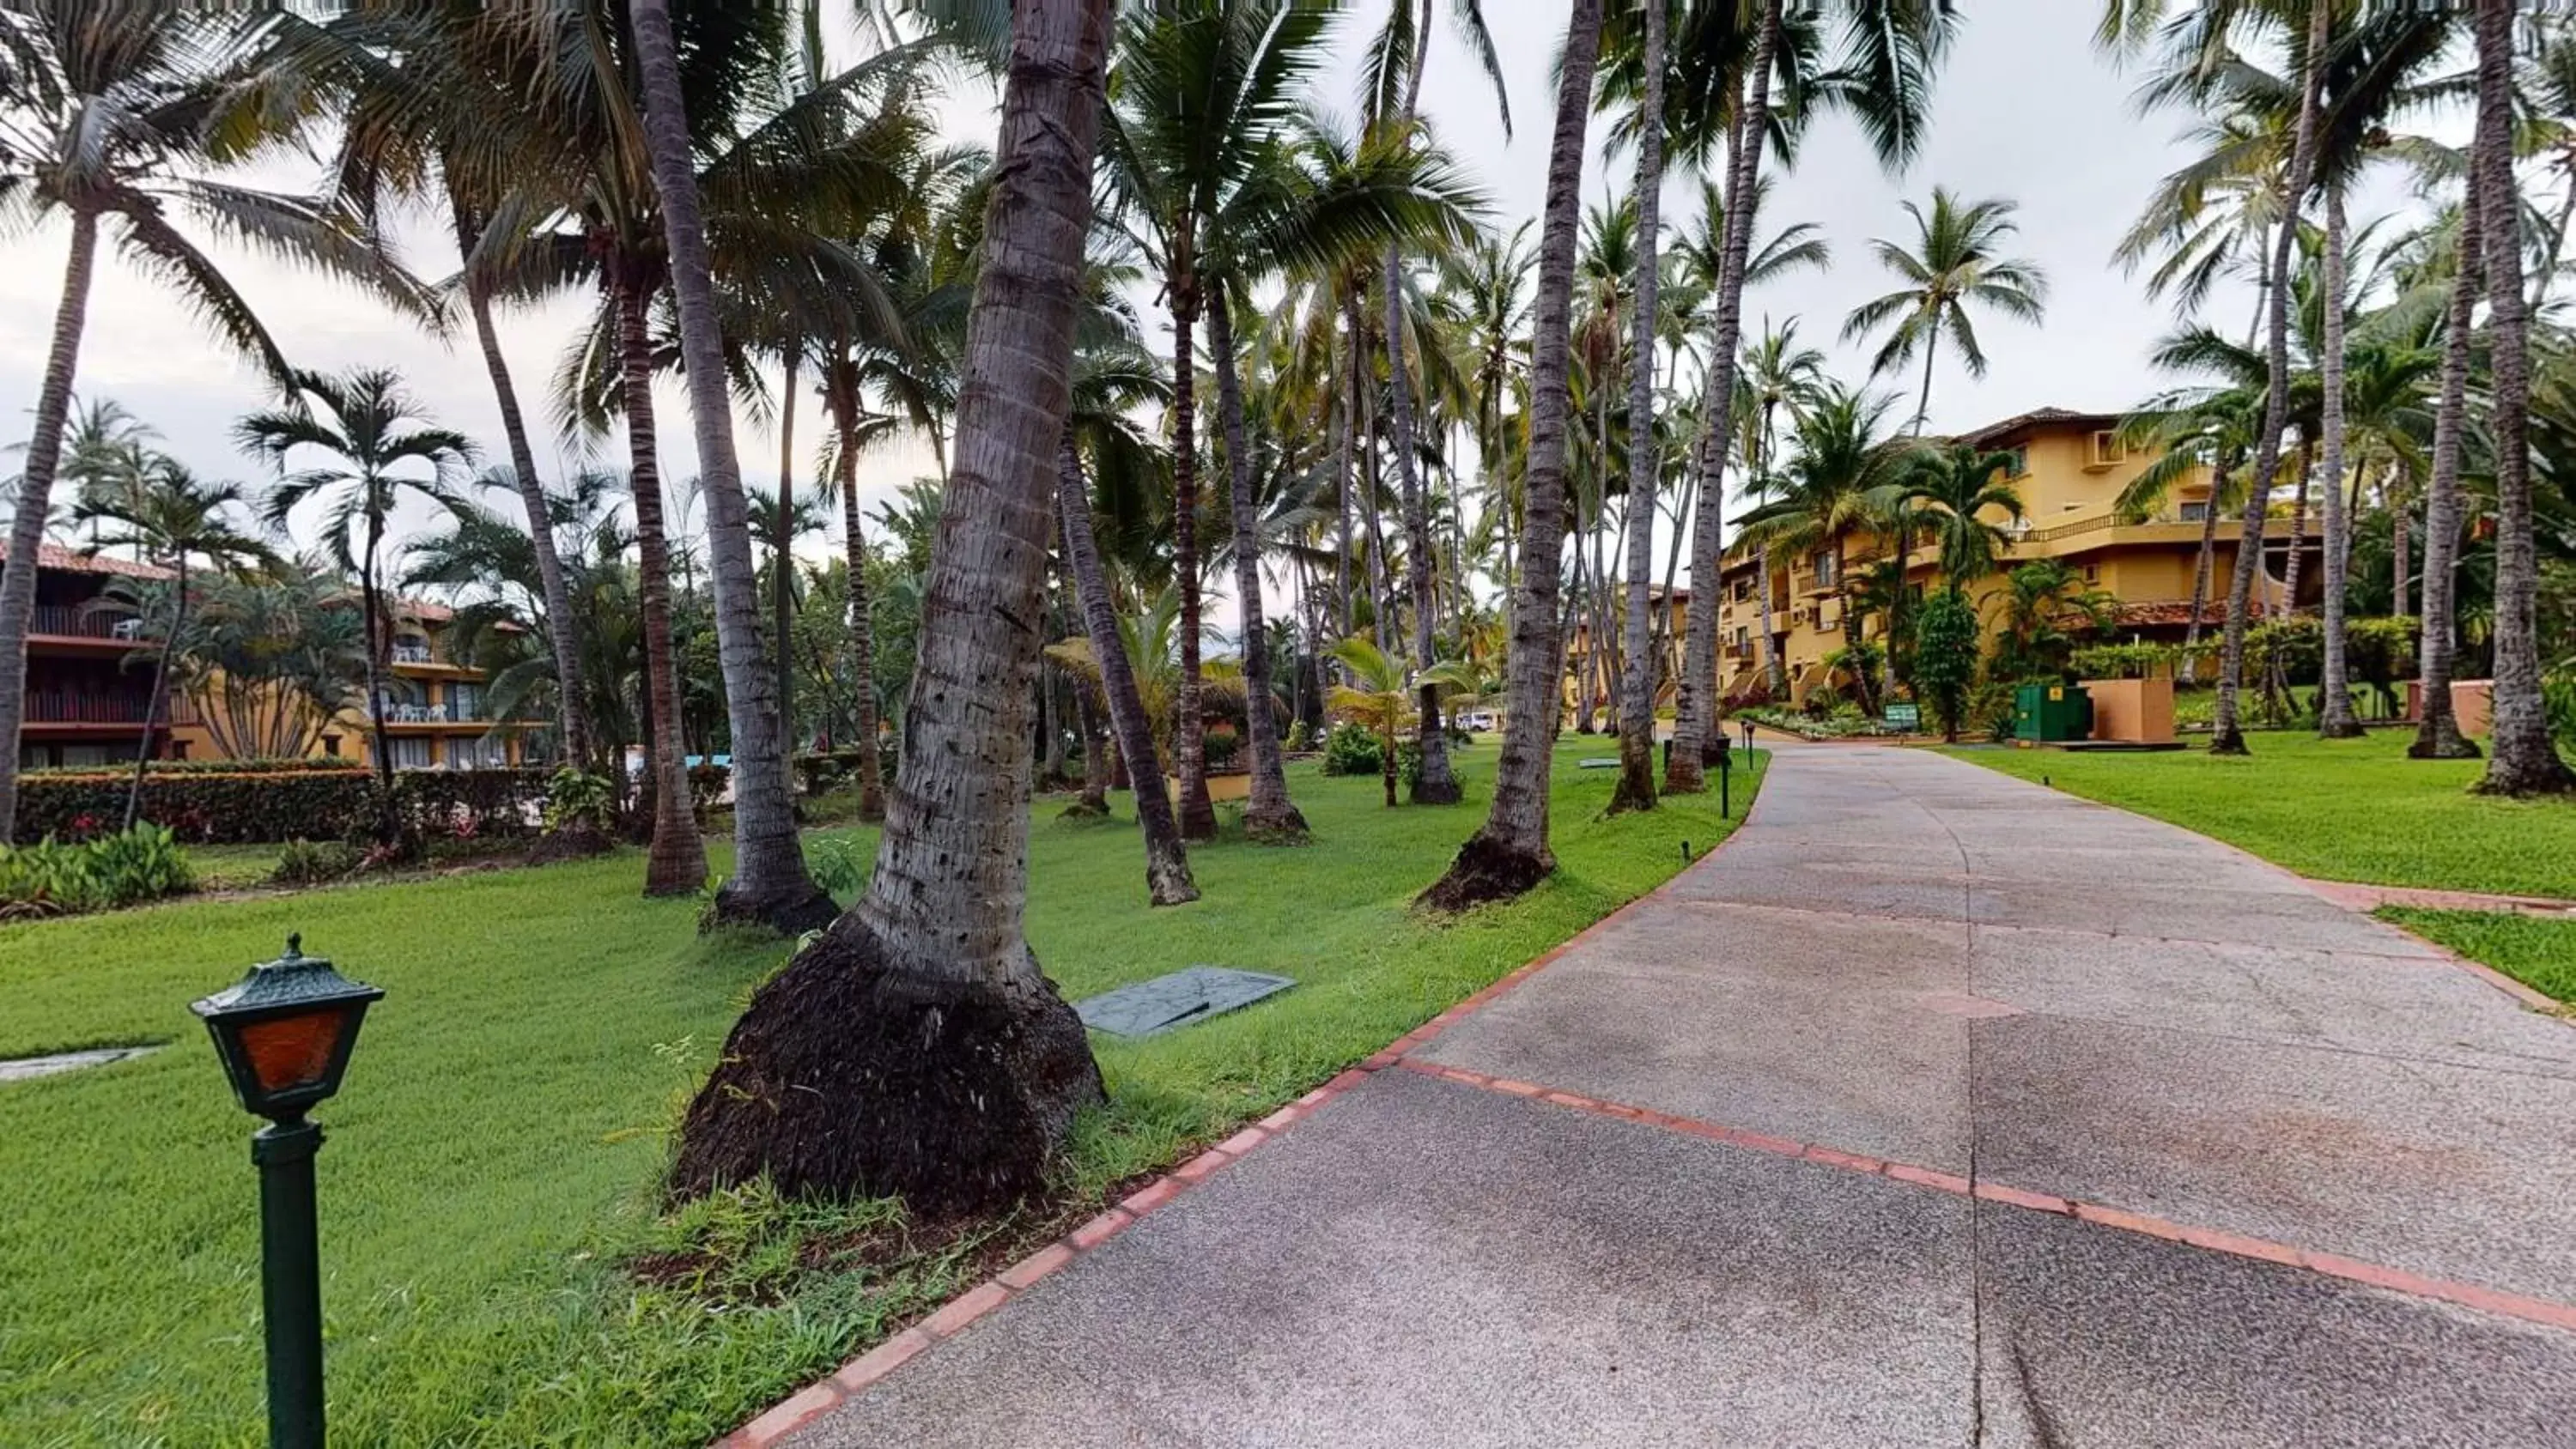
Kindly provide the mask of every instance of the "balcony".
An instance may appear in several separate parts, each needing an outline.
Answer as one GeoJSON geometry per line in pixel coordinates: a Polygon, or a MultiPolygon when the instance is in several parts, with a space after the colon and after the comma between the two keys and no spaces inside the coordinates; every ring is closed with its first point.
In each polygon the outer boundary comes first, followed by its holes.
{"type": "Polygon", "coordinates": [[[391,646],[390,654],[392,662],[399,664],[431,665],[441,662],[435,658],[433,650],[426,645],[398,644],[391,646]]]}
{"type": "Polygon", "coordinates": [[[80,604],[37,604],[34,609],[30,628],[33,635],[97,640],[129,644],[145,642],[146,637],[145,622],[139,618],[121,617],[80,604]]]}
{"type": "MultiPolygon", "coordinates": [[[[149,699],[141,694],[39,690],[26,695],[25,721],[32,724],[119,726],[142,726],[148,721],[149,699]]],[[[158,724],[195,724],[193,711],[184,698],[175,696],[166,702],[158,724]]]]}

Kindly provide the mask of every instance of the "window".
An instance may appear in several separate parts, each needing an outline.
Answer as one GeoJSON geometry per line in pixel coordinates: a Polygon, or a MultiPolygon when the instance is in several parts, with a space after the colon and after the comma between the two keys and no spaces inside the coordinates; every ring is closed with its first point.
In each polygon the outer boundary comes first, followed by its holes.
{"type": "Polygon", "coordinates": [[[395,637],[391,650],[394,662],[422,664],[432,662],[433,656],[428,639],[423,634],[407,633],[395,637]]]}
{"type": "Polygon", "coordinates": [[[326,757],[337,758],[341,755],[342,736],[336,734],[326,734],[321,738],[326,757]]]}
{"type": "Polygon", "coordinates": [[[2101,578],[2101,566],[2097,564],[2088,564],[2083,567],[2082,574],[2083,581],[2088,585],[2099,585],[2101,578]]]}
{"type": "Polygon", "coordinates": [[[2179,519],[2188,523],[2205,522],[2209,516],[2210,506],[2207,501],[2186,501],[2179,506],[2179,519]]]}
{"type": "Polygon", "coordinates": [[[450,719],[462,721],[482,719],[483,691],[479,685],[455,681],[447,686],[450,719]]]}
{"type": "Polygon", "coordinates": [[[2115,432],[2108,430],[2100,430],[2091,433],[2088,457],[2089,466],[2100,468],[2112,467],[2124,459],[2125,453],[2115,432]]]}
{"type": "Polygon", "coordinates": [[[1810,568],[1819,586],[1830,587],[1837,583],[1837,561],[1835,555],[1829,551],[1819,551],[1810,558],[1810,568]]]}
{"type": "Polygon", "coordinates": [[[394,769],[427,769],[433,767],[431,740],[421,736],[403,736],[394,738],[390,742],[389,756],[394,769]]]}
{"type": "Polygon", "coordinates": [[[1838,613],[1834,600],[1820,602],[1816,611],[1816,627],[1820,630],[1831,630],[1838,627],[1838,613]]]}
{"type": "Polygon", "coordinates": [[[2029,475],[2028,450],[2026,445],[2004,450],[2009,460],[2006,471],[2007,477],[2018,479],[2029,475]]]}

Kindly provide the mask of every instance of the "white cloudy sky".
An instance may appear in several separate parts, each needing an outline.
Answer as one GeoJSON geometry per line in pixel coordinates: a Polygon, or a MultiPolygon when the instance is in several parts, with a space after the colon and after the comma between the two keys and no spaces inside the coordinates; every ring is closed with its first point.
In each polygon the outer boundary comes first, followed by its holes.
{"type": "MultiPolygon", "coordinates": [[[[2179,162],[2179,117],[2138,117],[2128,104],[2132,83],[2089,48],[2093,0],[1976,0],[1940,82],[1928,146],[1908,175],[1884,175],[1847,122],[1829,119],[1816,129],[1796,172],[1779,183],[1766,218],[1818,222],[1836,250],[1833,269],[1773,283],[1748,299],[1750,319],[1800,317],[1807,340],[1832,345],[1850,307],[1889,288],[1867,248],[1872,237],[1905,235],[1899,203],[1941,185],[1971,197],[2004,196],[2020,202],[2021,251],[2044,268],[2052,285],[2048,322],[2036,328],[1995,320],[1981,330],[1993,368],[1982,381],[1946,365],[1935,384],[1933,428],[1950,431],[2046,405],[2112,409],[2131,404],[2157,384],[2144,355],[2172,318],[2109,262],[2111,248],[2151,185],[2179,162]]],[[[83,397],[113,397],[158,427],[170,448],[206,475],[257,480],[256,467],[229,444],[230,421],[265,400],[256,374],[212,344],[192,319],[130,269],[112,262],[99,274],[79,376],[83,397]]],[[[399,367],[440,420],[499,446],[497,416],[479,360],[469,348],[428,339],[348,290],[251,258],[236,258],[230,271],[301,364],[328,369],[365,364],[399,367]]],[[[1543,194],[1551,67],[1565,7],[1549,0],[1487,0],[1508,77],[1516,135],[1507,142],[1496,121],[1490,88],[1444,25],[1437,34],[1425,103],[1444,140],[1485,180],[1504,224],[1537,213],[1543,194]]],[[[0,396],[32,406],[59,281],[64,235],[55,230],[0,241],[0,396]]],[[[531,413],[545,417],[542,390],[580,308],[571,302],[507,320],[506,341],[531,413]]],[[[666,477],[695,471],[682,396],[667,389],[662,433],[666,477]]],[[[1345,60],[1326,100],[1346,109],[1362,36],[1385,0],[1362,0],[1340,38],[1345,60]]],[[[873,457],[864,480],[873,500],[929,466],[925,450],[873,457]]],[[[777,441],[746,421],[737,434],[748,477],[764,485],[776,477],[777,441]]],[[[959,94],[947,108],[953,131],[990,141],[991,98],[959,94]]],[[[2356,220],[2406,204],[2392,177],[2355,205],[2356,220]]],[[[443,275],[454,263],[424,230],[412,259],[423,274],[443,275]]],[[[1831,345],[1837,370],[1855,378],[1866,367],[1866,349],[1831,345]]],[[[1602,197],[1606,177],[1597,154],[1585,180],[1588,201],[1602,197]]],[[[2242,317],[2246,299],[2221,297],[2221,316],[2242,317]]],[[[622,459],[623,440],[610,439],[601,461],[622,459]]]]}

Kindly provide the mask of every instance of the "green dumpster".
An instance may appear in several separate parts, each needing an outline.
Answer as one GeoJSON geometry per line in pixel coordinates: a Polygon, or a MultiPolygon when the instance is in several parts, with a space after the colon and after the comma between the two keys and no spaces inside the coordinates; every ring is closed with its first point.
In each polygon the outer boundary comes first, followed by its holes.
{"type": "Polygon", "coordinates": [[[2016,702],[2015,737],[2021,741],[2048,742],[2089,739],[2092,726],[2092,707],[2088,692],[2077,685],[2035,683],[2019,686],[2016,702]]]}

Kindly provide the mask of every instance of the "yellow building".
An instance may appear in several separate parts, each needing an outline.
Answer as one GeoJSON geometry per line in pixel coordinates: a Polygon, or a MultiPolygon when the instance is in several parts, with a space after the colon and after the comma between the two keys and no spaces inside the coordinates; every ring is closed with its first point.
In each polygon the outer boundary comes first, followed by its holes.
{"type": "MultiPolygon", "coordinates": [[[[2152,459],[2122,448],[2115,435],[2119,416],[2043,408],[1946,441],[2014,457],[2009,480],[2025,508],[2021,521],[1993,518],[2016,535],[2001,562],[2002,571],[2039,559],[2060,559],[2090,587],[2111,595],[2118,603],[2117,640],[2180,641],[2190,622],[2196,560],[2210,503],[2210,477],[2204,469],[2179,480],[2156,515],[2132,524],[2114,514],[2115,500],[2152,459]]],[[[1831,549],[1800,558],[1773,555],[1767,581],[1753,556],[1730,557],[1721,574],[1719,677],[1726,695],[1749,689],[1766,674],[1762,593],[1770,595],[1769,637],[1787,676],[1789,703],[1802,704],[1819,686],[1847,684],[1824,661],[1844,647],[1845,580],[1837,578],[1831,549]]],[[[2218,523],[2209,596],[2201,612],[2205,635],[2221,622],[2236,552],[2237,520],[2229,516],[2218,523]]],[[[2267,532],[2273,539],[2257,589],[2256,611],[2279,608],[2289,549],[2287,518],[2276,518],[2267,532]]],[[[2319,597],[2322,524],[2312,510],[2302,537],[2301,603],[2319,597]]],[[[1858,533],[1843,542],[1843,567],[1854,577],[1886,557],[1887,540],[1858,533]]],[[[1932,546],[1918,542],[1907,555],[1909,584],[1926,591],[1940,580],[1932,546]]],[[[1998,578],[1972,588],[1990,632],[2001,618],[2002,581],[1998,578]]],[[[1873,614],[1864,624],[1863,639],[1879,638],[1884,622],[1873,614]]]]}

